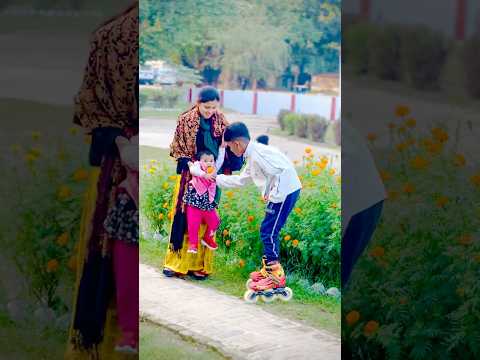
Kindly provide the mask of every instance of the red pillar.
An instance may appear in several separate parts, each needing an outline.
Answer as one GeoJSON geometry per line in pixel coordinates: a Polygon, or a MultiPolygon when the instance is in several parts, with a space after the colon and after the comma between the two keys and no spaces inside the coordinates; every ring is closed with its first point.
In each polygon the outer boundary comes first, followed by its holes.
{"type": "Polygon", "coordinates": [[[458,40],[464,40],[465,38],[465,22],[467,6],[467,0],[456,0],[456,9],[455,30],[455,38],[458,40]]]}
{"type": "Polygon", "coordinates": [[[258,93],[255,91],[253,95],[253,109],[252,113],[255,114],[257,114],[258,100],[258,93]]]}
{"type": "Polygon", "coordinates": [[[295,112],[296,106],[296,96],[295,94],[291,94],[291,99],[290,110],[291,112],[295,112]]]}
{"type": "Polygon", "coordinates": [[[335,121],[336,119],[336,97],[332,97],[331,104],[330,119],[331,121],[335,121]]]}
{"type": "Polygon", "coordinates": [[[371,4],[371,0],[360,0],[360,13],[361,17],[365,19],[369,19],[370,18],[371,4]]]}

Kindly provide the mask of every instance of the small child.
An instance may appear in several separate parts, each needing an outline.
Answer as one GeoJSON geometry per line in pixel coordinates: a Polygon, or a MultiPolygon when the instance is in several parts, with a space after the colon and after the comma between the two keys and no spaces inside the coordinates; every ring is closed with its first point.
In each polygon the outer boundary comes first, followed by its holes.
{"type": "Polygon", "coordinates": [[[293,164],[282,152],[274,147],[251,141],[248,129],[245,124],[238,122],[228,126],[224,133],[224,142],[236,156],[243,156],[246,160],[246,165],[239,175],[218,175],[216,179],[218,186],[222,188],[231,188],[244,186],[252,181],[262,189],[262,196],[267,203],[265,217],[261,225],[260,234],[264,249],[264,258],[262,272],[251,273],[252,282],[250,286],[253,291],[260,291],[285,287],[286,279],[283,269],[279,261],[280,247],[279,234],[294,206],[299,197],[301,187],[301,183],[293,164]]]}
{"type": "Polygon", "coordinates": [[[202,222],[206,223],[207,228],[201,243],[211,250],[216,250],[218,246],[215,241],[214,235],[220,224],[220,219],[216,209],[218,205],[215,201],[216,189],[215,177],[218,170],[222,167],[225,156],[225,147],[220,147],[217,160],[215,162],[214,155],[209,151],[200,151],[196,157],[198,161],[188,163],[189,169],[192,175],[192,179],[188,185],[183,199],[186,206],[186,212],[188,228],[189,242],[188,253],[197,253],[199,240],[198,235],[199,229],[202,222]]]}

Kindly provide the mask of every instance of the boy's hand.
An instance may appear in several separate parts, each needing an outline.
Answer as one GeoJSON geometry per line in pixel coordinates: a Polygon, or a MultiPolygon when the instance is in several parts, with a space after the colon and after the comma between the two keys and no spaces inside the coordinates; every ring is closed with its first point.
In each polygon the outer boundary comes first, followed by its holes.
{"type": "Polygon", "coordinates": [[[267,203],[268,201],[268,195],[263,195],[262,198],[264,203],[267,203]]]}

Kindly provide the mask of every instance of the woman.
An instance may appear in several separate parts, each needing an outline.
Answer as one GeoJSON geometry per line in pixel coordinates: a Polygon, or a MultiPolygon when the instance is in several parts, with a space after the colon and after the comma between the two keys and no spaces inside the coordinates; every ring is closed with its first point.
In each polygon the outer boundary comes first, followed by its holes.
{"type": "Polygon", "coordinates": [[[112,359],[125,358],[120,352],[136,352],[138,341],[138,191],[138,147],[138,129],[138,3],[134,2],[125,12],[102,25],[94,34],[83,83],[75,101],[74,122],[85,129],[86,133],[91,135],[90,160],[91,165],[90,184],[83,211],[79,244],[76,288],[75,295],[73,321],[70,331],[70,338],[66,359],[112,359]]]}
{"type": "MultiPolygon", "coordinates": [[[[208,150],[217,157],[225,129],[228,124],[223,114],[218,110],[220,98],[218,91],[214,88],[209,86],[201,89],[198,96],[197,103],[190,109],[179,116],[173,141],[170,147],[170,156],[174,157],[177,162],[177,172],[180,176],[174,192],[172,213],[173,217],[170,233],[169,247],[166,255],[163,273],[167,276],[180,276],[188,274],[199,280],[204,279],[212,272],[213,256],[212,251],[200,245],[196,254],[188,253],[188,236],[186,232],[186,221],[185,206],[183,199],[187,184],[192,179],[187,162],[197,160],[195,156],[199,151],[208,150]]],[[[239,170],[243,163],[242,158],[235,157],[227,148],[224,164],[218,173],[229,174],[233,171],[239,170]]],[[[214,201],[218,204],[221,195],[218,187],[214,201]]],[[[199,235],[200,239],[205,231],[205,226],[201,226],[199,235]]]]}

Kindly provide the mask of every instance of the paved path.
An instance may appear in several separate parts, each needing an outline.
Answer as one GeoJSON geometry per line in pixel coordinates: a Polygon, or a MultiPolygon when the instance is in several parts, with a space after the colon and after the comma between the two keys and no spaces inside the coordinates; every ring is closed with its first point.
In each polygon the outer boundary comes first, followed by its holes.
{"type": "Polygon", "coordinates": [[[265,311],[256,305],[246,303],[240,299],[220,293],[212,289],[201,287],[185,280],[166,278],[152,267],[140,264],[140,311],[142,316],[175,330],[200,342],[214,347],[224,355],[233,359],[266,360],[272,359],[319,360],[341,359],[341,346],[340,339],[328,333],[293,321],[278,317],[265,311]]]}
{"type": "MultiPolygon", "coordinates": [[[[271,130],[279,127],[274,117],[262,117],[251,115],[246,115],[235,113],[227,113],[227,119],[231,122],[240,121],[245,122],[249,129],[253,138],[263,134],[268,134],[270,138],[270,144],[277,147],[293,160],[301,160],[306,147],[310,146],[316,155],[325,156],[329,158],[331,164],[339,171],[341,166],[340,151],[332,148],[316,145],[312,145],[280,136],[270,134],[271,130]]],[[[163,148],[168,148],[172,140],[176,125],[176,119],[162,119],[142,118],[140,121],[140,145],[144,145],[163,148]]]]}

